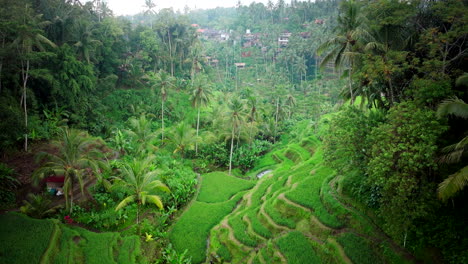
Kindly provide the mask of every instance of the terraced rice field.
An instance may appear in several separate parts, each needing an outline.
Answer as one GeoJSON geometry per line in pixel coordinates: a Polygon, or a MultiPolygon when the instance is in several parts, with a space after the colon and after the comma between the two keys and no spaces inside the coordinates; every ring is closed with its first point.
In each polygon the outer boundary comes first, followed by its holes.
{"type": "Polygon", "coordinates": [[[64,225],[55,220],[39,220],[30,218],[20,214],[11,213],[0,215],[0,236],[3,241],[9,241],[0,247],[0,263],[114,263],[140,263],[140,240],[138,236],[121,237],[119,233],[95,233],[81,228],[64,225]]]}
{"type": "MultiPolygon", "coordinates": [[[[276,150],[265,156],[266,161],[260,161],[261,170],[270,169],[274,170],[248,187],[241,188],[242,184],[227,183],[234,180],[225,175],[217,174],[216,181],[217,188],[213,188],[213,175],[205,176],[197,199],[176,224],[170,236],[177,249],[182,251],[187,249],[194,263],[210,262],[253,263],[384,263],[406,262],[404,251],[398,248],[381,233],[377,230],[369,219],[351,206],[343,203],[336,188],[339,179],[332,170],[323,165],[319,142],[313,138],[297,143],[293,143],[276,150]],[[198,240],[196,247],[191,245],[189,240],[198,240]],[[189,222],[200,218],[204,220],[194,224],[189,222]]],[[[259,167],[252,170],[259,172],[259,167]]]]}

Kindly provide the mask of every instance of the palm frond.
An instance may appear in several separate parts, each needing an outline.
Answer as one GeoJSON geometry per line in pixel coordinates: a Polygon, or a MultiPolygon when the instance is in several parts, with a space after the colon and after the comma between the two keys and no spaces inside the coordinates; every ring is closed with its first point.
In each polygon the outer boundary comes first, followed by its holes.
{"type": "Polygon", "coordinates": [[[146,198],[149,202],[154,203],[159,209],[163,209],[163,204],[161,198],[157,195],[147,195],[146,198]]]}
{"type": "Polygon", "coordinates": [[[448,163],[455,163],[460,161],[463,154],[465,150],[468,146],[468,136],[464,138],[459,142],[448,146],[443,148],[441,152],[446,153],[446,154],[439,158],[440,163],[441,162],[448,163]]]}
{"type": "Polygon", "coordinates": [[[129,196],[124,199],[119,203],[115,209],[115,211],[117,211],[128,205],[130,203],[134,202],[135,200],[135,195],[130,195],[132,196],[129,196]]]}
{"type": "Polygon", "coordinates": [[[468,104],[467,104],[462,100],[456,97],[452,97],[443,101],[438,107],[437,111],[437,115],[440,117],[447,115],[454,115],[463,118],[468,118],[468,104]]]}
{"type": "Polygon", "coordinates": [[[456,86],[468,86],[468,73],[464,73],[463,75],[457,78],[456,82],[456,86]]]}
{"type": "Polygon", "coordinates": [[[438,196],[440,199],[445,201],[453,196],[460,191],[465,188],[466,185],[468,185],[468,166],[466,166],[459,171],[454,174],[451,175],[441,183],[439,184],[438,191],[438,196]]]}
{"type": "Polygon", "coordinates": [[[157,189],[164,192],[169,193],[170,193],[170,190],[167,185],[163,184],[161,181],[157,180],[152,182],[148,185],[148,189],[157,189]]]}

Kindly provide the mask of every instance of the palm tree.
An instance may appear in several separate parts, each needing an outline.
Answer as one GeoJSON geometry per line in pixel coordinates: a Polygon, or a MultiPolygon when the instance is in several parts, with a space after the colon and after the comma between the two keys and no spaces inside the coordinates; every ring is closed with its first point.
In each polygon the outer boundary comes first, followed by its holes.
{"type": "MultiPolygon", "coordinates": [[[[210,101],[211,97],[211,91],[209,86],[206,86],[207,81],[206,78],[205,78],[199,77],[201,78],[197,78],[196,82],[194,84],[194,89],[192,93],[191,101],[193,107],[197,108],[197,120],[196,135],[198,139],[199,134],[200,112],[200,110],[202,106],[206,106],[210,101]]],[[[198,154],[198,142],[196,142],[195,147],[196,154],[198,154]]]]}
{"type": "Polygon", "coordinates": [[[100,41],[93,38],[93,32],[92,25],[88,23],[81,22],[80,24],[79,22],[78,33],[78,41],[74,44],[81,59],[81,60],[85,60],[88,64],[90,63],[90,59],[97,46],[102,45],[100,41]]]}
{"type": "Polygon", "coordinates": [[[151,161],[154,157],[150,156],[143,160],[134,159],[123,166],[120,171],[122,176],[115,178],[114,183],[116,187],[123,187],[129,195],[120,202],[115,209],[116,212],[131,203],[135,202],[137,205],[137,214],[136,223],[139,225],[141,205],[145,205],[147,201],[156,205],[159,209],[163,209],[163,204],[160,197],[156,194],[158,191],[170,192],[167,186],[157,179],[157,171],[153,170],[152,172],[150,169],[151,165],[151,161]]]}
{"type": "Polygon", "coordinates": [[[130,135],[137,143],[138,147],[138,153],[144,154],[143,152],[151,143],[155,138],[156,134],[152,131],[151,126],[151,119],[147,119],[145,114],[142,114],[138,119],[133,117],[129,119],[130,129],[125,132],[130,135]]]}
{"type": "Polygon", "coordinates": [[[52,142],[53,146],[57,147],[58,153],[54,154],[50,153],[42,152],[38,154],[38,160],[46,159],[48,161],[34,172],[32,176],[35,184],[40,180],[52,174],[64,176],[64,182],[63,191],[66,203],[66,209],[72,212],[73,200],[73,190],[76,183],[80,186],[82,194],[84,193],[84,179],[87,175],[87,169],[92,169],[97,170],[98,164],[96,160],[100,153],[96,150],[97,140],[89,136],[86,132],[74,129],[64,128],[62,131],[62,136],[61,140],[52,142]]]}
{"type": "Polygon", "coordinates": [[[248,99],[248,104],[250,109],[248,118],[249,122],[250,129],[249,130],[249,136],[250,142],[252,142],[254,137],[254,132],[256,121],[258,120],[257,101],[256,97],[254,96],[249,96],[248,99]]]}
{"type": "MultiPolygon", "coordinates": [[[[446,200],[454,196],[468,185],[468,166],[465,166],[457,172],[451,175],[441,183],[439,185],[438,192],[439,199],[446,200]]],[[[462,100],[455,97],[446,100],[441,103],[437,109],[437,113],[439,117],[448,115],[452,115],[466,119],[468,118],[468,104],[462,100]]],[[[462,139],[462,140],[455,144],[446,147],[442,150],[447,154],[441,157],[441,161],[447,163],[455,163],[460,161],[468,146],[468,135],[462,139]]],[[[456,82],[462,82],[460,79],[466,78],[466,74],[465,77],[460,77],[456,82]]]]}
{"type": "Polygon", "coordinates": [[[241,100],[237,98],[233,98],[229,106],[229,110],[228,114],[229,122],[231,125],[231,145],[230,149],[229,168],[229,175],[231,175],[232,167],[232,160],[234,143],[234,139],[236,135],[240,133],[240,129],[244,121],[245,117],[245,111],[244,104],[241,100]]]}
{"type": "MultiPolygon", "coordinates": [[[[23,14],[21,24],[18,28],[16,40],[15,38],[11,46],[16,47],[21,63],[21,70],[22,86],[23,90],[20,102],[23,106],[25,119],[25,126],[27,130],[28,124],[27,101],[27,85],[30,75],[31,66],[30,63],[34,59],[35,48],[41,52],[45,51],[44,45],[52,47],[57,47],[54,43],[45,37],[41,29],[51,23],[47,21],[40,21],[42,15],[34,15],[34,10],[28,5],[26,5],[23,14]]],[[[25,137],[25,152],[28,148],[28,143],[27,141],[28,137],[26,132],[25,137]]]]}
{"type": "Polygon", "coordinates": [[[331,47],[331,50],[324,58],[321,63],[321,67],[323,67],[334,58],[335,67],[339,67],[348,66],[347,74],[348,78],[348,84],[352,105],[354,102],[355,96],[352,87],[352,82],[351,77],[353,72],[353,68],[356,61],[356,57],[358,53],[358,43],[369,35],[364,28],[365,22],[365,18],[360,11],[360,2],[353,0],[342,1],[340,5],[340,14],[338,17],[338,24],[335,28],[336,35],[331,39],[324,43],[317,49],[317,53],[320,55],[331,47]]]}
{"type": "Polygon", "coordinates": [[[287,106],[288,110],[288,118],[290,119],[292,115],[293,111],[293,107],[297,106],[296,105],[296,101],[295,97],[291,94],[288,94],[287,96],[285,105],[287,106]]]}
{"type": "Polygon", "coordinates": [[[145,0],[145,4],[144,7],[146,10],[144,12],[145,16],[148,16],[150,20],[150,28],[153,29],[153,24],[150,16],[155,14],[154,7],[155,9],[156,5],[152,0],[145,0]]]}
{"type": "Polygon", "coordinates": [[[163,142],[164,138],[164,104],[167,99],[168,91],[169,87],[174,87],[174,78],[168,74],[168,73],[163,70],[161,70],[155,75],[154,84],[152,87],[154,89],[158,89],[158,92],[161,98],[161,119],[162,129],[161,139],[163,142]]]}
{"type": "Polygon", "coordinates": [[[174,152],[175,153],[180,152],[182,156],[183,157],[187,149],[193,149],[194,143],[196,144],[198,140],[198,132],[196,136],[195,137],[194,132],[195,132],[192,127],[188,125],[185,122],[181,122],[173,128],[171,133],[169,137],[170,137],[170,141],[176,146],[174,152]]]}

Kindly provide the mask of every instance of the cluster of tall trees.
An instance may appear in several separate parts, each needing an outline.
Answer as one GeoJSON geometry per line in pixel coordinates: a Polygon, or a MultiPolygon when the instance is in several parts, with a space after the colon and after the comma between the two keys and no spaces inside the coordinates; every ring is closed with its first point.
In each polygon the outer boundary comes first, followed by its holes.
{"type": "Polygon", "coordinates": [[[465,144],[466,122],[463,118],[466,112],[467,86],[463,82],[468,50],[467,5],[462,1],[416,1],[406,2],[386,0],[376,1],[360,1],[350,0],[341,2],[340,11],[334,33],[318,50],[325,55],[322,65],[333,61],[346,83],[340,92],[352,106],[346,107],[329,119],[329,134],[324,136],[326,159],[344,178],[344,191],[375,209],[384,230],[403,245],[416,251],[428,245],[440,248],[446,259],[454,263],[467,261],[466,239],[459,238],[454,242],[448,230],[455,227],[467,231],[456,222],[466,217],[466,184],[467,180],[465,144]],[[442,223],[439,219],[451,219],[442,223]]]}
{"type": "Polygon", "coordinates": [[[197,40],[195,32],[184,17],[168,9],[152,15],[151,20],[155,22],[150,26],[134,26],[129,20],[114,17],[105,3],[95,2],[64,1],[56,0],[31,1],[25,0],[17,1],[3,0],[1,13],[0,30],[2,38],[0,61],[0,97],[2,101],[1,116],[10,121],[8,127],[15,127],[2,134],[2,148],[13,145],[22,137],[26,148],[28,139],[45,137],[46,132],[39,124],[47,120],[42,112],[54,109],[61,114],[60,118],[67,118],[70,123],[89,130],[95,134],[108,132],[102,121],[106,119],[102,113],[106,109],[100,101],[117,87],[139,88],[148,86],[151,78],[147,77],[149,72],[157,73],[161,70],[175,76],[188,78],[194,67],[192,62],[200,55],[193,53],[191,47],[196,46],[197,40]]]}

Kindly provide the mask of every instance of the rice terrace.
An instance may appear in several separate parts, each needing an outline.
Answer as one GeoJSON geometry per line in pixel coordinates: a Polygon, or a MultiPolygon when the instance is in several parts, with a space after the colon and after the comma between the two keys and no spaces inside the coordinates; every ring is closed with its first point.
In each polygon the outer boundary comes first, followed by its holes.
{"type": "Polygon", "coordinates": [[[183,0],[0,0],[0,263],[134,264],[318,264],[468,264],[468,11],[468,0],[183,0]]]}

